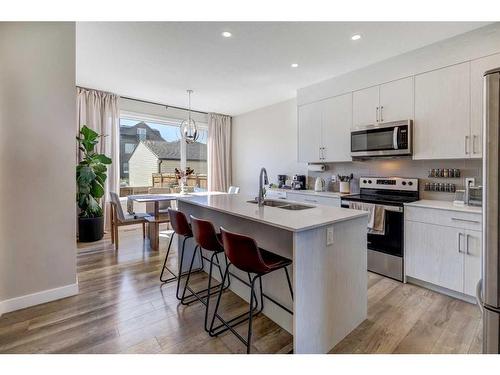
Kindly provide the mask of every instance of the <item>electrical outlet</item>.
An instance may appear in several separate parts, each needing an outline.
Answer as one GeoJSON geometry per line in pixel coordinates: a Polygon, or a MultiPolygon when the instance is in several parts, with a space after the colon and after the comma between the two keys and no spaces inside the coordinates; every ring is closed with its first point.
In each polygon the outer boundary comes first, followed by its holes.
{"type": "Polygon", "coordinates": [[[337,176],[336,175],[332,175],[331,178],[331,180],[333,183],[337,182],[337,176]]]}
{"type": "Polygon", "coordinates": [[[329,226],[328,228],[327,226],[326,237],[326,242],[327,246],[330,245],[332,245],[334,241],[334,231],[333,226],[329,226]]]}

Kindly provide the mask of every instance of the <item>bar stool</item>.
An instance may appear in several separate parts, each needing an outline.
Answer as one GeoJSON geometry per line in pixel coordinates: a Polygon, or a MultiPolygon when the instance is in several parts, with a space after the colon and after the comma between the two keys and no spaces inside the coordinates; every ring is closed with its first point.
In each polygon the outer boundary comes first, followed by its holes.
{"type": "Polygon", "coordinates": [[[210,221],[200,219],[190,215],[191,227],[197,247],[196,247],[192,257],[181,299],[181,304],[190,304],[191,300],[185,301],[191,297],[195,298],[206,306],[204,322],[204,327],[207,332],[209,331],[208,324],[208,314],[210,297],[218,292],[218,288],[226,289],[231,285],[229,277],[227,285],[220,283],[212,287],[212,280],[213,268],[214,264],[218,268],[222,281],[223,273],[218,255],[220,254],[224,257],[226,268],[228,264],[222,244],[221,235],[217,233],[213,225],[210,221]],[[209,261],[208,284],[207,288],[196,292],[189,286],[189,282],[196,253],[198,249],[202,258],[209,261]],[[203,249],[211,253],[210,257],[203,256],[203,249]],[[191,294],[186,297],[186,290],[189,290],[191,294]]]}
{"type": "MultiPolygon", "coordinates": [[[[167,283],[174,280],[177,280],[177,286],[176,295],[177,299],[182,299],[179,293],[180,287],[180,278],[188,273],[182,273],[183,260],[184,256],[185,244],[188,239],[193,237],[193,233],[190,225],[184,213],[169,207],[167,209],[170,219],[170,221],[174,234],[184,237],[182,244],[179,265],[179,270],[177,275],[166,266],[174,235],[171,236],[168,247],[160,277],[160,282],[167,283]],[[166,269],[174,277],[168,278],[164,278],[164,273],[166,269]]],[[[195,271],[199,271],[203,269],[203,259],[201,259],[202,266],[195,271]]]]}
{"type": "MultiPolygon", "coordinates": [[[[230,330],[241,341],[247,346],[247,354],[250,354],[252,333],[252,322],[253,316],[261,312],[264,306],[264,297],[289,313],[293,315],[292,311],[274,299],[263,293],[262,288],[262,276],[281,269],[284,269],[292,300],[293,300],[293,291],[289,274],[287,268],[293,261],[270,252],[258,247],[254,239],[250,237],[228,231],[221,227],[221,233],[224,250],[229,262],[222,280],[223,285],[230,272],[231,266],[255,276],[249,278],[250,283],[248,285],[243,279],[237,278],[250,287],[251,292],[250,297],[250,304],[248,312],[230,320],[226,321],[219,315],[218,310],[223,292],[222,288],[220,289],[210,327],[209,332],[210,336],[216,336],[228,330],[230,330]],[[247,320],[249,323],[248,332],[246,340],[233,328],[247,320]],[[257,279],[259,280],[260,298],[260,307],[258,310],[255,288],[257,279]],[[221,325],[214,327],[215,317],[221,321],[221,325]],[[241,320],[236,318],[246,315],[248,315],[245,319],[241,320]],[[257,305],[254,307],[254,300],[257,305]]],[[[232,277],[237,277],[232,272],[232,277]]]]}

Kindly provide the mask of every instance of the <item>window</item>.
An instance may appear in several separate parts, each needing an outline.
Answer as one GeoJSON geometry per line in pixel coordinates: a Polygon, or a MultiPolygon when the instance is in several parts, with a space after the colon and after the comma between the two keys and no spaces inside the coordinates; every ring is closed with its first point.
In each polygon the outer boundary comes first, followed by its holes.
{"type": "Polygon", "coordinates": [[[125,194],[139,193],[148,193],[148,187],[174,188],[179,185],[174,173],[176,167],[181,169],[182,161],[186,162],[185,166],[194,169],[194,174],[189,177],[187,182],[188,186],[207,189],[207,142],[208,132],[205,124],[199,124],[199,140],[193,144],[181,143],[179,127],[181,121],[168,119],[150,119],[138,114],[134,115],[128,113],[122,115],[120,119],[120,180],[122,189],[127,189],[125,194]]]}
{"type": "Polygon", "coordinates": [[[136,129],[137,139],[140,141],[146,140],[147,136],[147,129],[143,128],[138,128],[136,129]]]}
{"type": "Polygon", "coordinates": [[[125,143],[124,146],[124,150],[125,154],[129,154],[133,153],[133,152],[135,148],[136,144],[132,143],[125,143]]]}

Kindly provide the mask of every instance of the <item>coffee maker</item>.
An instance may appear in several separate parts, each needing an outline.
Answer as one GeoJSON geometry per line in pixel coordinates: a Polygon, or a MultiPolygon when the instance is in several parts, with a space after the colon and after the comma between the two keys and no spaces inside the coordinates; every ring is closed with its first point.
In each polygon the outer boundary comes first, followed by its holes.
{"type": "Polygon", "coordinates": [[[279,188],[283,188],[286,185],[287,175],[280,174],[279,176],[278,174],[278,186],[279,188]]]}
{"type": "Polygon", "coordinates": [[[307,177],[304,175],[299,175],[297,174],[293,176],[292,181],[292,189],[295,190],[305,190],[307,187],[307,177]]]}

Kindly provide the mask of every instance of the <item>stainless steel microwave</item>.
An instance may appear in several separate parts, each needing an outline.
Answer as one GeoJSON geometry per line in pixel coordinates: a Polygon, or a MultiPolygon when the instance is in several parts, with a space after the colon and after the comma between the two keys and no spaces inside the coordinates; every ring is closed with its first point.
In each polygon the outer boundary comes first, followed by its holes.
{"type": "Polygon", "coordinates": [[[412,120],[399,121],[376,124],[356,128],[351,131],[351,156],[354,158],[393,156],[404,156],[412,154],[412,120]]]}

